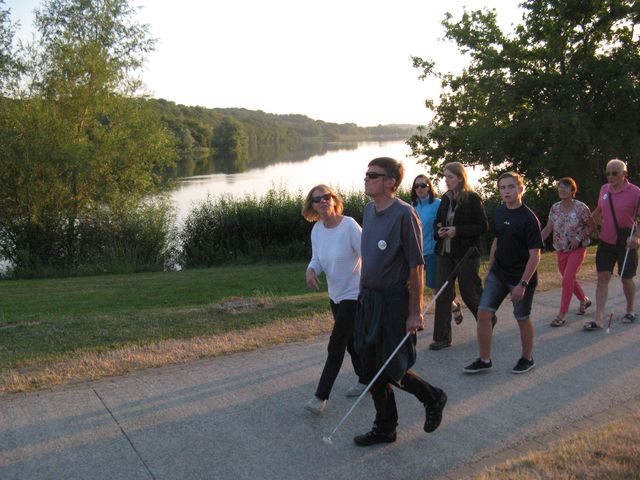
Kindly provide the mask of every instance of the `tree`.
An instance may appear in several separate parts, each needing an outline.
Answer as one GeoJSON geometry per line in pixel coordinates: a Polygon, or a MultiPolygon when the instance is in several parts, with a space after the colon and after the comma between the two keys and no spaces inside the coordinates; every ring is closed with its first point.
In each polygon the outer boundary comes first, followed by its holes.
{"type": "Polygon", "coordinates": [[[248,136],[241,122],[233,117],[225,117],[213,130],[211,145],[215,150],[214,157],[221,161],[224,171],[228,173],[240,172],[245,169],[248,159],[248,136]]]}
{"type": "Polygon", "coordinates": [[[25,88],[13,92],[12,98],[4,99],[4,107],[0,113],[0,253],[20,267],[30,264],[71,266],[78,263],[80,235],[78,226],[98,209],[109,212],[115,220],[162,186],[158,171],[172,162],[175,154],[174,140],[143,97],[136,96],[141,84],[135,75],[154,43],[148,33],[148,27],[134,22],[134,12],[125,0],[50,0],[36,12],[36,25],[39,36],[31,49],[32,55],[21,83],[25,88]]]}
{"type": "Polygon", "coordinates": [[[9,84],[14,80],[20,69],[20,64],[17,60],[17,54],[14,50],[13,41],[15,33],[15,24],[12,23],[10,17],[10,11],[1,8],[5,4],[4,0],[0,0],[0,95],[5,92],[9,84]]]}
{"type": "Polygon", "coordinates": [[[414,66],[422,70],[421,78],[435,76],[441,79],[443,89],[438,104],[431,100],[425,103],[435,114],[432,123],[409,140],[413,153],[434,169],[448,161],[457,160],[469,165],[483,165],[492,180],[504,170],[519,170],[529,181],[529,189],[539,193],[549,188],[555,179],[569,174],[577,180],[587,200],[595,199],[606,161],[614,156],[626,160],[632,174],[638,173],[640,164],[640,51],[638,26],[640,16],[636,0],[526,0],[520,5],[524,10],[523,21],[511,35],[504,35],[497,25],[495,11],[466,11],[457,23],[448,13],[443,23],[446,29],[446,38],[455,42],[461,51],[470,57],[469,65],[458,75],[438,73],[433,62],[413,57],[414,66]]]}

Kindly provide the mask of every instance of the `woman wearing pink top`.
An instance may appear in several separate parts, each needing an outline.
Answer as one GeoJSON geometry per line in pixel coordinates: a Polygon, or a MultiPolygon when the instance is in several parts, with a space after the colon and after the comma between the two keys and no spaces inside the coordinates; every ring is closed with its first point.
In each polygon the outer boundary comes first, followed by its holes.
{"type": "Polygon", "coordinates": [[[549,324],[553,327],[559,327],[566,323],[565,317],[574,293],[580,302],[577,314],[583,315],[592,302],[585,294],[576,278],[586,255],[586,248],[590,242],[590,235],[594,228],[594,223],[588,205],[574,199],[578,186],[572,177],[563,177],[558,182],[558,195],[560,200],[551,207],[547,223],[542,232],[542,237],[545,241],[551,232],[553,232],[553,246],[556,251],[558,268],[562,278],[562,288],[560,310],[555,319],[549,324]]]}

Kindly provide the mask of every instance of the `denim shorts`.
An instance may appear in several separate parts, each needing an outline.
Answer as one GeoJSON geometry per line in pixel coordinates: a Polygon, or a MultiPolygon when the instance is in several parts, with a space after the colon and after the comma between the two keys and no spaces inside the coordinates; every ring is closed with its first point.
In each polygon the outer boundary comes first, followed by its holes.
{"type": "MultiPolygon", "coordinates": [[[[486,277],[483,291],[478,309],[495,313],[498,309],[505,298],[515,286],[503,282],[493,271],[489,271],[486,277]]],[[[535,290],[537,285],[537,276],[534,276],[531,282],[525,289],[525,293],[523,299],[518,302],[513,302],[513,312],[515,319],[519,321],[529,319],[535,290]]]]}

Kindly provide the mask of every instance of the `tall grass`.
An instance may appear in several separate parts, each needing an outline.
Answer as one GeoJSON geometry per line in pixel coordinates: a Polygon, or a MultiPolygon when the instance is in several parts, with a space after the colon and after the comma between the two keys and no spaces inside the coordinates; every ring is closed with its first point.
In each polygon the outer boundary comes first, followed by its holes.
{"type": "Polygon", "coordinates": [[[19,238],[2,251],[11,264],[7,276],[19,278],[57,277],[105,273],[125,273],[163,270],[175,257],[175,217],[174,210],[166,199],[161,198],[132,205],[122,206],[116,210],[105,206],[97,206],[83,213],[72,223],[58,215],[51,216],[47,222],[26,222],[19,238]]]}
{"type": "MultiPolygon", "coordinates": [[[[310,234],[313,225],[302,218],[301,211],[306,193],[299,191],[292,195],[284,186],[270,188],[262,198],[247,195],[242,199],[236,200],[229,196],[209,197],[194,208],[188,216],[183,229],[180,234],[180,243],[182,248],[181,263],[183,267],[213,266],[228,263],[247,263],[259,261],[306,260],[311,255],[310,234]]],[[[361,224],[363,207],[369,201],[362,192],[339,192],[345,202],[345,214],[351,216],[361,224]]]]}

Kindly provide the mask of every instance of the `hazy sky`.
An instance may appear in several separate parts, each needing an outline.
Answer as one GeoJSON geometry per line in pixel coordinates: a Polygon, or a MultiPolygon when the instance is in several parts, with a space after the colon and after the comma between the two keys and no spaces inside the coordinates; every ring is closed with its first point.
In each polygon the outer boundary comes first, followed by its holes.
{"type": "MultiPolygon", "coordinates": [[[[352,122],[362,126],[395,123],[427,124],[431,115],[424,105],[424,99],[437,97],[440,85],[434,81],[420,81],[410,59],[412,55],[435,60],[438,69],[457,72],[465,62],[452,43],[441,41],[445,29],[439,24],[448,10],[458,19],[465,5],[467,9],[496,8],[502,31],[512,31],[512,24],[520,22],[522,13],[516,0],[400,0],[396,2],[377,0],[325,0],[316,2],[291,0],[132,0],[131,5],[140,5],[139,20],[150,24],[152,35],[159,40],[155,52],[150,55],[143,77],[148,90],[153,96],[183,104],[210,107],[239,107],[273,113],[299,113],[315,119],[341,123],[352,122]]],[[[5,7],[11,9],[11,18],[21,22],[20,36],[30,37],[34,9],[42,3],[37,0],[6,0],[5,7]]]]}

